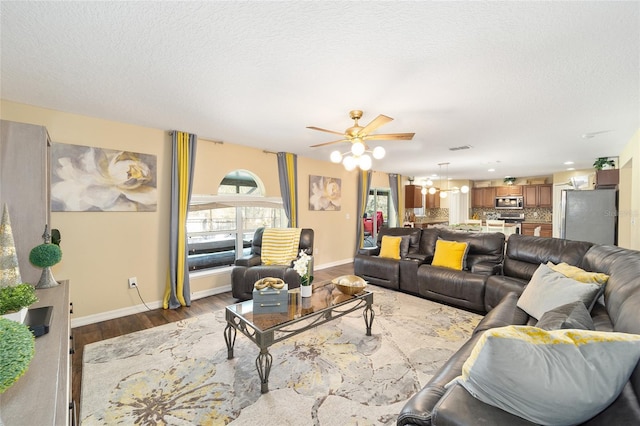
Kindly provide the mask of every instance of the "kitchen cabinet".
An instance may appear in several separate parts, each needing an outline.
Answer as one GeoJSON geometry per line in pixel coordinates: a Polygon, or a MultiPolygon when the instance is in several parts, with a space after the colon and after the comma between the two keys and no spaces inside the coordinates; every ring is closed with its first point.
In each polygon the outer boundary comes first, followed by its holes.
{"type": "Polygon", "coordinates": [[[496,187],[482,187],[480,188],[472,188],[472,208],[495,208],[496,187]]]}
{"type": "Polygon", "coordinates": [[[428,192],[425,198],[426,203],[425,207],[428,208],[440,208],[440,203],[441,197],[440,199],[440,195],[438,192],[434,194],[429,194],[428,192]]]}
{"type": "Polygon", "coordinates": [[[540,227],[540,237],[552,237],[552,225],[547,223],[533,223],[523,222],[521,225],[521,231],[522,235],[534,236],[536,227],[540,227]]]}
{"type": "Polygon", "coordinates": [[[521,185],[508,185],[506,186],[502,186],[496,187],[496,197],[509,196],[522,196],[523,194],[523,189],[521,185]]]}
{"type": "Polygon", "coordinates": [[[422,208],[423,205],[422,200],[421,186],[414,185],[410,184],[411,185],[405,185],[405,208],[422,208]]]}
{"type": "Polygon", "coordinates": [[[596,170],[595,189],[600,189],[617,188],[619,181],[619,169],[610,169],[606,170],[596,170]]]}
{"type": "Polygon", "coordinates": [[[526,208],[552,208],[552,184],[539,184],[537,185],[526,185],[523,190],[524,206],[526,208]]]}

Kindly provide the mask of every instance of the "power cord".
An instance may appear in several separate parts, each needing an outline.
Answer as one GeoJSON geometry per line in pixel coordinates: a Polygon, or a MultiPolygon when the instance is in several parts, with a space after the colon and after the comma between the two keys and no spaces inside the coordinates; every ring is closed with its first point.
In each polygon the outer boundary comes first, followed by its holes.
{"type": "Polygon", "coordinates": [[[145,307],[146,307],[148,311],[151,311],[152,309],[148,307],[144,300],[143,299],[139,290],[138,286],[136,284],[134,287],[136,290],[140,299],[145,307]]]}

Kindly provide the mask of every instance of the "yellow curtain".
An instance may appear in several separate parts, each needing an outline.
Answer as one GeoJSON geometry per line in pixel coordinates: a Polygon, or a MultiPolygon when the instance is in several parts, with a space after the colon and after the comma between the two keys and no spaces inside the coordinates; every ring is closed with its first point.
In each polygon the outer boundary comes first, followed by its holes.
{"type": "Polygon", "coordinates": [[[371,178],[372,174],[371,170],[365,171],[361,170],[358,176],[358,196],[359,198],[357,206],[357,212],[358,216],[357,221],[357,231],[358,239],[356,245],[356,254],[364,245],[364,235],[363,216],[366,210],[367,203],[371,182],[371,178]]]}
{"type": "Polygon", "coordinates": [[[288,218],[288,227],[295,228],[297,227],[297,212],[298,208],[297,199],[297,157],[295,154],[282,152],[277,153],[278,162],[279,180],[282,198],[283,198],[283,207],[288,218]]]}
{"type": "Polygon", "coordinates": [[[194,169],[197,138],[195,134],[173,131],[172,136],[172,168],[170,228],[170,260],[166,288],[163,301],[163,307],[173,309],[191,304],[189,278],[187,263],[187,242],[186,225],[191,193],[194,169]]]}

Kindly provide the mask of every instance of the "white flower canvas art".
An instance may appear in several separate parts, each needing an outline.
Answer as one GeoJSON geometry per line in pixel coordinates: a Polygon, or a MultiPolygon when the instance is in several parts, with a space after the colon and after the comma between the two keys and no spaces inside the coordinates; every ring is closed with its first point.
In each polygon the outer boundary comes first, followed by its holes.
{"type": "Polygon", "coordinates": [[[341,179],[337,178],[310,175],[309,192],[309,210],[316,211],[325,211],[329,210],[338,211],[341,209],[341,179]]]}
{"type": "Polygon", "coordinates": [[[155,155],[77,145],[54,143],[51,150],[51,189],[52,211],[123,211],[140,212],[157,211],[157,159],[155,155]]]}

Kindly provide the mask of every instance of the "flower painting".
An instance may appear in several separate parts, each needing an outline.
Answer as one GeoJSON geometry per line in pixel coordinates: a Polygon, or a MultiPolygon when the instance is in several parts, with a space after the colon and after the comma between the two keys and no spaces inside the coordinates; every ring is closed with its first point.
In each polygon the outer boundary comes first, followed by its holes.
{"type": "Polygon", "coordinates": [[[51,150],[51,189],[52,211],[156,211],[157,196],[156,155],[144,154],[85,146],[54,143],[51,150]]]}
{"type": "Polygon", "coordinates": [[[328,177],[310,175],[309,198],[309,209],[317,211],[320,210],[330,210],[339,211],[341,207],[341,179],[328,177]]]}

